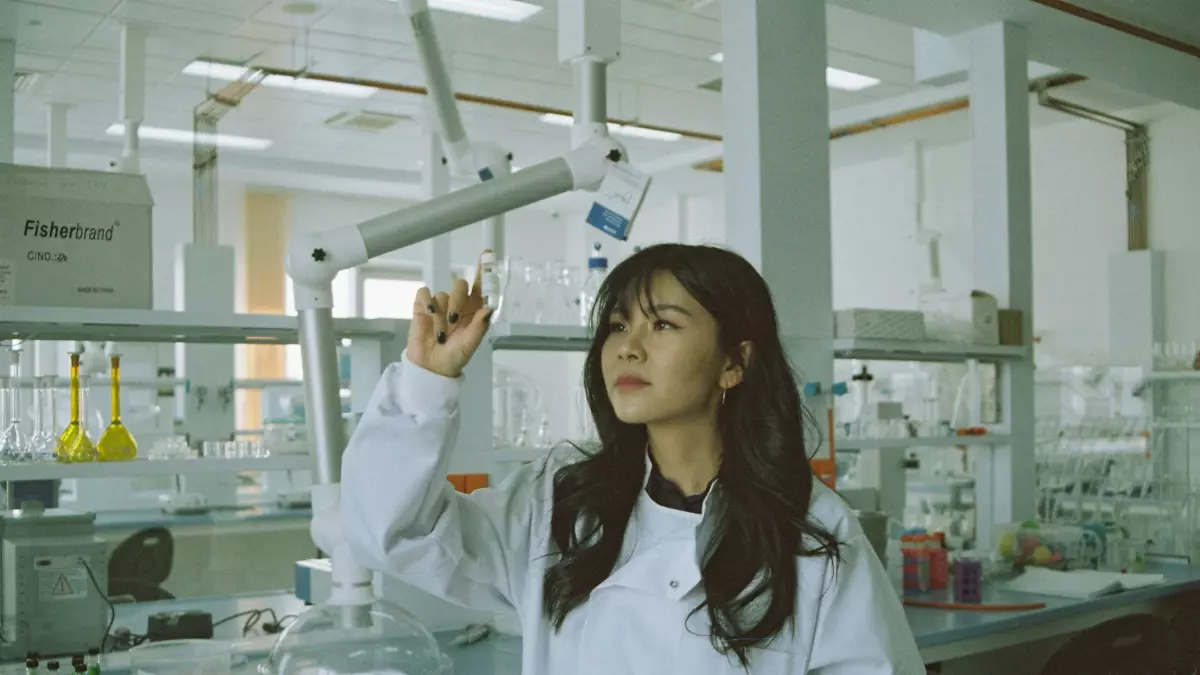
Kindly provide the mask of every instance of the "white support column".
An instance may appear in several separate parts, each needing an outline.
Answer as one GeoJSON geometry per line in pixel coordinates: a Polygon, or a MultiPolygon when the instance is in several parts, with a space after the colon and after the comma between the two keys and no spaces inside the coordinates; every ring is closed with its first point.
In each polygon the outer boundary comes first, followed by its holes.
{"type": "Polygon", "coordinates": [[[757,266],[772,289],[788,354],[806,381],[817,381],[829,387],[832,376],[832,299],[828,93],[825,82],[826,52],[825,3],[812,0],[781,2],[774,0],[723,0],[722,13],[726,229],[727,243],[757,266]]]}
{"type": "Polygon", "coordinates": [[[127,173],[140,173],[139,129],[144,116],[145,82],[145,27],[133,24],[127,24],[123,26],[121,41],[120,101],[119,112],[125,126],[125,144],[120,163],[120,170],[127,173]]]}
{"type": "MultiPolygon", "coordinates": [[[[0,163],[13,163],[14,157],[15,116],[14,107],[15,59],[15,39],[0,39],[0,163]]],[[[4,12],[0,10],[0,17],[4,17],[4,12]]]]}
{"type": "Polygon", "coordinates": [[[47,154],[47,167],[65,167],[67,163],[68,143],[68,114],[72,104],[57,102],[47,105],[47,125],[48,129],[47,154]]]}
{"type": "MultiPolygon", "coordinates": [[[[425,246],[423,270],[423,282],[434,292],[442,291],[449,292],[451,285],[451,236],[447,234],[432,239],[425,246]]],[[[423,192],[426,199],[431,199],[449,192],[449,166],[443,153],[441,139],[437,133],[429,133],[425,140],[424,155],[425,169],[423,175],[423,192]]]]}
{"type": "MultiPolygon", "coordinates": [[[[970,34],[970,115],[972,134],[972,182],[976,288],[995,295],[1000,306],[1023,312],[1023,345],[1033,345],[1033,277],[1031,231],[1031,167],[1026,35],[1021,27],[1006,23],[997,23],[977,29],[970,34]]],[[[1001,364],[999,381],[1002,421],[1011,431],[1012,445],[993,448],[977,462],[977,527],[981,551],[991,547],[991,524],[1029,519],[1035,515],[1034,416],[1033,362],[1031,356],[1001,364]]]]}

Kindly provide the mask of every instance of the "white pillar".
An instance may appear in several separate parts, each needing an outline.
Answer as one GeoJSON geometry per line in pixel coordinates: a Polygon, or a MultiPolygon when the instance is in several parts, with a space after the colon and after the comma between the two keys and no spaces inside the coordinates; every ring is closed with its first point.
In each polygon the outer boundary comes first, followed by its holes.
{"type": "Polygon", "coordinates": [[[123,25],[121,42],[120,101],[120,115],[125,126],[125,144],[120,165],[121,171],[128,173],[140,173],[139,128],[144,116],[145,82],[145,27],[133,24],[123,25]]]}
{"type": "MultiPolygon", "coordinates": [[[[1000,306],[1023,312],[1023,345],[1033,345],[1033,277],[1031,231],[1031,174],[1029,105],[1026,38],[1023,28],[1009,23],[997,23],[977,29],[970,34],[970,115],[972,135],[972,182],[976,288],[995,295],[1000,306]]],[[[977,466],[977,498],[981,550],[992,544],[985,536],[989,524],[1029,519],[1035,515],[1034,416],[1032,347],[1028,357],[1002,364],[999,381],[1003,421],[1011,430],[1012,445],[995,448],[981,456],[977,466]]]]}
{"type": "Polygon", "coordinates": [[[15,81],[15,40],[0,40],[0,163],[12,163],[14,159],[14,140],[15,130],[14,97],[13,89],[15,81]]]}
{"type": "MultiPolygon", "coordinates": [[[[431,239],[425,246],[423,272],[423,282],[435,293],[441,291],[449,292],[451,285],[451,234],[446,234],[431,239]]],[[[440,136],[435,133],[430,133],[426,136],[423,154],[426,168],[423,173],[423,194],[426,199],[431,199],[449,192],[449,167],[443,153],[440,136]]]]}
{"type": "Polygon", "coordinates": [[[757,266],[771,287],[789,357],[807,380],[829,385],[832,377],[832,295],[830,210],[829,117],[825,70],[826,64],[825,3],[814,0],[722,0],[725,215],[727,243],[757,266]]]}
{"type": "Polygon", "coordinates": [[[48,129],[47,140],[47,167],[65,167],[67,163],[68,123],[68,114],[72,104],[58,102],[47,105],[47,125],[48,129]]]}

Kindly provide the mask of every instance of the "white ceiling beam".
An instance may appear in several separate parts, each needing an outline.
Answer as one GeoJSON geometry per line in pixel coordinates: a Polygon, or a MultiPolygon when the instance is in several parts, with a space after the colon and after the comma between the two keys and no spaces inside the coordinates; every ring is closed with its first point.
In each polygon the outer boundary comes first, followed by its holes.
{"type": "MultiPolygon", "coordinates": [[[[970,63],[968,35],[964,34],[952,38],[914,27],[914,75],[917,82],[937,86],[943,86],[967,82],[970,63]]],[[[1027,72],[1030,80],[1048,76],[1062,72],[1059,68],[1036,62],[1029,62],[1027,72]]]]}
{"type": "Polygon", "coordinates": [[[872,0],[830,0],[833,4],[897,21],[943,35],[953,36],[984,25],[1004,21],[1023,26],[1028,34],[1028,59],[1112,84],[1136,92],[1200,110],[1200,59],[1180,51],[1025,0],[924,0],[920,2],[876,2],[872,0]]]}

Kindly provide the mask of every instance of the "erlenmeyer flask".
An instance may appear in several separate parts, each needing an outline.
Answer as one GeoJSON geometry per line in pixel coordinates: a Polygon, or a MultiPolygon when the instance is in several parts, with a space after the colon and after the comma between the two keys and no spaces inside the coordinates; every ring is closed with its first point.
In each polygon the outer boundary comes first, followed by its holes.
{"type": "Polygon", "coordinates": [[[120,418],[120,355],[112,355],[111,360],[111,398],[112,418],[110,423],[100,437],[97,446],[100,461],[122,461],[135,459],[137,452],[137,444],[128,429],[122,422],[120,418]]]}
{"type": "Polygon", "coordinates": [[[85,424],[81,421],[87,419],[87,393],[88,387],[87,376],[80,376],[80,354],[71,353],[71,419],[66,428],[60,436],[57,451],[59,461],[72,462],[94,461],[97,457],[97,452],[89,436],[85,424]]]}
{"type": "Polygon", "coordinates": [[[56,396],[56,376],[44,376],[35,379],[34,421],[35,431],[29,442],[29,453],[34,461],[52,461],[56,459],[58,440],[56,436],[57,428],[55,394],[56,396]]]}
{"type": "Polygon", "coordinates": [[[15,347],[10,350],[9,373],[0,389],[3,395],[4,403],[0,421],[4,426],[0,436],[0,457],[5,461],[22,461],[28,458],[28,439],[21,427],[22,418],[20,401],[19,360],[20,351],[15,347]]]}

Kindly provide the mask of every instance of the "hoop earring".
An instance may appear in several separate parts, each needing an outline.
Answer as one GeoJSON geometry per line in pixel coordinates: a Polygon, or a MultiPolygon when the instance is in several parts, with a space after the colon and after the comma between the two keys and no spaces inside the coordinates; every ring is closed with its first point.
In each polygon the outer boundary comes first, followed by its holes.
{"type": "Polygon", "coordinates": [[[725,403],[727,391],[729,390],[723,388],[722,393],[721,402],[721,406],[723,407],[725,403]]]}

